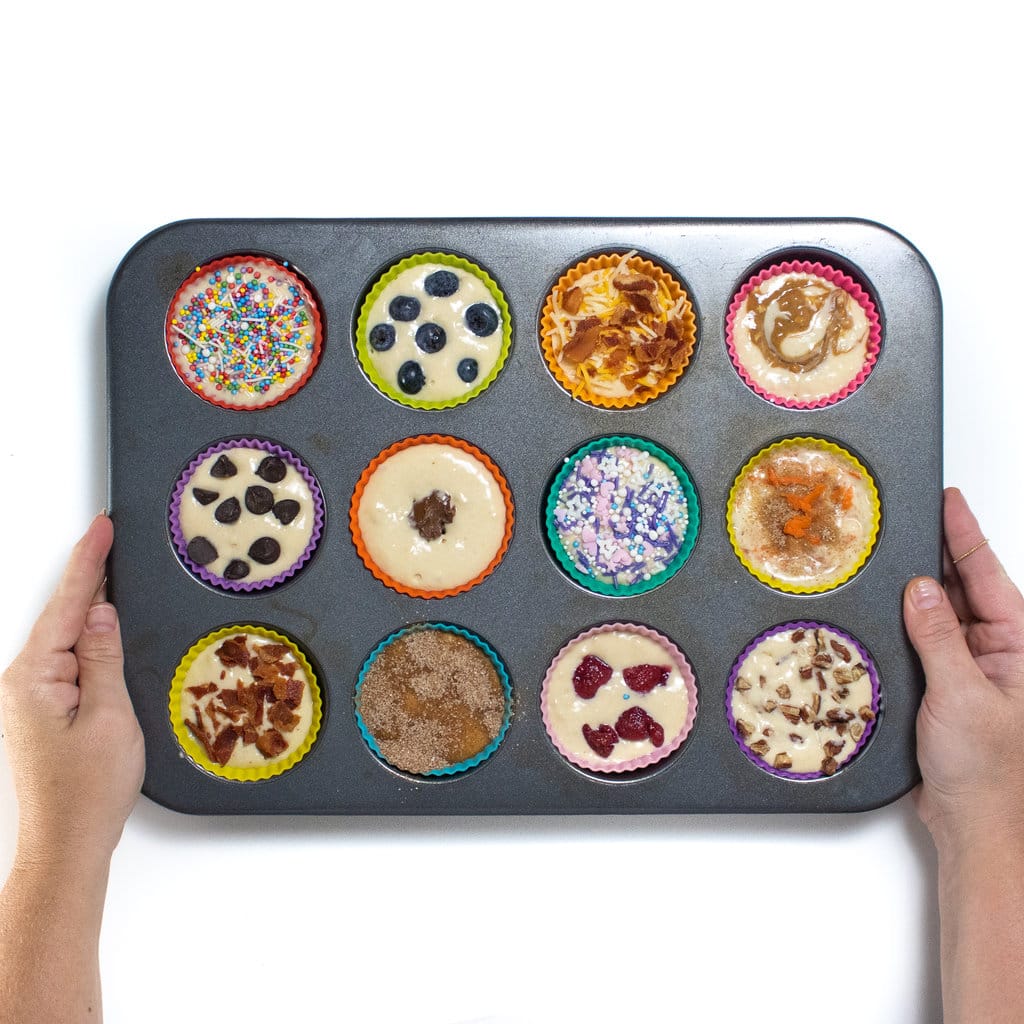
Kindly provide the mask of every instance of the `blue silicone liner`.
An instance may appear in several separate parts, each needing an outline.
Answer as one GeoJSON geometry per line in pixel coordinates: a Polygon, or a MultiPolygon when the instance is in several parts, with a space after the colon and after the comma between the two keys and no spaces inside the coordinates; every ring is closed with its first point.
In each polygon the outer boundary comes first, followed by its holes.
{"type": "Polygon", "coordinates": [[[400,771],[388,761],[365,725],[359,710],[359,701],[362,685],[369,670],[382,651],[399,638],[411,632],[431,629],[452,633],[467,639],[487,655],[497,672],[505,694],[505,711],[502,724],[496,737],[478,755],[456,764],[422,773],[404,773],[418,777],[444,777],[459,774],[477,766],[490,758],[500,745],[509,727],[511,716],[512,689],[509,677],[502,661],[495,651],[478,636],[460,627],[445,623],[425,623],[404,628],[393,633],[377,645],[364,662],[355,687],[354,698],[356,722],[360,733],[369,748],[381,762],[394,770],[400,771]]]}

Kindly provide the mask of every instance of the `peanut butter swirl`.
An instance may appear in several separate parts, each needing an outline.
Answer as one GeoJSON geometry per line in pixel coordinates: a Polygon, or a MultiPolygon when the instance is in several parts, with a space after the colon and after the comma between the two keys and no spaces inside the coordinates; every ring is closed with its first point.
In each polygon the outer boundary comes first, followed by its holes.
{"type": "Polygon", "coordinates": [[[798,373],[805,373],[819,367],[829,356],[846,353],[865,343],[868,331],[866,325],[859,329],[852,313],[854,301],[846,291],[815,275],[785,275],[769,279],[748,295],[742,323],[749,333],[751,343],[759,350],[770,365],[798,373]]]}

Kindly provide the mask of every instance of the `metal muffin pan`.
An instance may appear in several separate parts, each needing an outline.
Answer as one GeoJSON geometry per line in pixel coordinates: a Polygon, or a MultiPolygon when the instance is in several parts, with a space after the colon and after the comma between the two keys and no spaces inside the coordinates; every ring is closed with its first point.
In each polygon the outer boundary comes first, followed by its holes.
{"type": "Polygon", "coordinates": [[[913,245],[886,227],[861,220],[483,219],[479,220],[198,220],[170,224],[142,239],[125,257],[111,284],[107,309],[110,499],[117,534],[110,568],[111,594],[121,614],[129,689],[147,741],[146,795],[167,807],[192,813],[484,814],[855,811],[887,804],[915,785],[914,725],[924,677],[901,624],[901,594],[907,578],[941,571],[942,426],[940,296],[932,271],[913,245]],[[454,434],[483,449],[505,472],[516,504],[515,530],[507,556],[488,579],[467,593],[441,600],[406,597],[382,586],[359,561],[348,530],[349,502],[359,474],[375,455],[398,439],[424,433],[454,434]],[[610,599],[585,592],[561,573],[546,544],[541,518],[545,489],[565,454],[606,433],[646,436],[678,457],[695,481],[702,528],[689,561],[669,583],[643,596],[610,599]],[[649,255],[680,277],[697,309],[698,342],[690,367],[672,390],[643,408],[605,412],[572,399],[555,383],[539,351],[538,320],[546,294],[565,268],[589,253],[630,249],[649,255]],[[513,314],[510,360],[489,390],[461,407],[440,412],[406,409],[379,394],[359,370],[352,340],[361,298],[381,272],[403,256],[427,250],[455,252],[484,267],[501,285],[513,314]],[[223,410],[196,397],[176,376],[164,347],[164,319],[173,294],[195,266],[230,254],[262,254],[289,261],[311,284],[325,322],[321,363],[300,392],[273,408],[252,412],[223,410]],[[833,778],[802,782],[780,779],[751,765],[730,734],[723,699],[732,663],[752,638],[772,625],[798,619],[823,621],[855,635],[871,651],[881,679],[882,715],[869,745],[833,778]],[[381,639],[407,624],[449,622],[478,634],[501,655],[513,684],[512,723],[502,745],[484,765],[446,780],[409,778],[378,762],[357,732],[352,693],[363,661],[381,639]],[[724,505],[735,475],[753,453],[783,436],[822,436],[852,450],[872,471],[882,497],[882,532],[868,564],[849,582],[825,595],[791,596],[767,588],[745,571],[728,544],[724,505]],[[312,660],[325,699],[322,730],[313,748],[295,768],[265,783],[236,783],[209,776],[184,756],[172,732],[167,709],[170,681],[180,658],[200,635],[230,623],[264,624],[293,636],[312,660]],[[293,579],[271,590],[236,596],[210,588],[183,569],[170,543],[166,514],[173,484],[193,454],[220,439],[249,435],[293,448],[316,475],[324,492],[327,519],[317,552],[293,579]],[[597,623],[634,621],[664,632],[685,652],[695,672],[700,703],[693,731],[681,750],[641,774],[601,777],[574,769],[553,749],[541,721],[538,690],[550,660],[570,638],[597,623]],[[724,320],[733,293],[752,273],[781,258],[821,259],[847,271],[870,290],[883,320],[882,349],[873,373],[856,393],[825,410],[791,411],[768,404],[747,388],[728,359],[724,320]]]}

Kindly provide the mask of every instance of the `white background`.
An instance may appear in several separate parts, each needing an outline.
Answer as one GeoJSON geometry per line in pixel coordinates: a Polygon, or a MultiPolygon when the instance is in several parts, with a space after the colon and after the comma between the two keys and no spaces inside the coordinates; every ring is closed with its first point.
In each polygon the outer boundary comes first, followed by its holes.
{"type": "MultiPolygon", "coordinates": [[[[525,4],[498,7],[460,2],[278,5],[251,3],[19,5],[5,16],[0,67],[3,102],[3,396],[0,402],[0,548],[5,575],[0,662],[12,658],[78,534],[105,502],[104,305],[106,286],[122,255],[151,228],[184,217],[571,215],[576,216],[856,216],[879,220],[907,236],[932,263],[945,297],[945,480],[962,486],[1015,579],[1024,579],[1024,544],[1020,527],[1021,351],[1020,56],[1016,30],[986,1],[960,8],[954,23],[935,4],[525,4]]],[[[114,860],[102,945],[106,1019],[114,1024],[216,1019],[412,1022],[668,1020],[928,1024],[940,1019],[934,853],[909,801],[856,817],[208,820],[177,815],[141,799],[114,860]],[[184,912],[182,890],[210,892],[210,921],[184,912]],[[255,913],[247,895],[272,878],[269,914],[255,913]]],[[[4,759],[0,759],[0,872],[12,857],[17,814],[4,759]]]]}

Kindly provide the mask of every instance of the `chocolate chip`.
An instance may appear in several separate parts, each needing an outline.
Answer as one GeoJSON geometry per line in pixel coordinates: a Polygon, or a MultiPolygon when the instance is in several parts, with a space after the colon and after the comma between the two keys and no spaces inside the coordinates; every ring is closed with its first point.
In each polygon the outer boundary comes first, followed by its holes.
{"type": "Polygon", "coordinates": [[[276,483],[281,481],[285,476],[287,472],[287,467],[285,463],[281,458],[274,456],[267,456],[261,462],[256,471],[257,475],[269,483],[276,483]]]}
{"type": "Polygon", "coordinates": [[[214,513],[214,517],[219,523],[228,524],[236,522],[239,518],[241,513],[241,508],[240,504],[236,498],[232,497],[220,503],[217,507],[214,513]]]}
{"type": "Polygon", "coordinates": [[[248,550],[249,556],[255,561],[262,565],[269,565],[275,562],[280,556],[280,544],[271,537],[262,537],[255,540],[248,550]]]}
{"type": "Polygon", "coordinates": [[[225,454],[221,454],[210,470],[211,476],[220,479],[224,479],[232,477],[237,474],[237,467],[225,454]]]}
{"type": "Polygon", "coordinates": [[[274,505],[274,496],[270,489],[259,485],[247,487],[245,494],[245,505],[247,510],[254,515],[263,515],[272,509],[274,505]]]}
{"type": "Polygon", "coordinates": [[[455,509],[448,494],[439,490],[434,490],[427,496],[414,502],[409,517],[420,536],[429,541],[439,539],[445,532],[445,526],[453,522],[455,515],[455,509]]]}
{"type": "Polygon", "coordinates": [[[274,515],[281,523],[286,525],[292,522],[296,517],[300,510],[299,502],[291,499],[285,499],[278,502],[274,505],[272,510],[274,515]]]}
{"type": "Polygon", "coordinates": [[[249,573],[250,567],[248,563],[239,559],[233,559],[228,564],[225,569],[223,574],[224,578],[231,580],[239,580],[245,578],[249,573]]]}
{"type": "Polygon", "coordinates": [[[215,560],[218,556],[217,548],[204,536],[197,536],[189,541],[187,548],[187,556],[195,565],[204,566],[215,560]]]}
{"type": "Polygon", "coordinates": [[[219,492],[210,491],[202,488],[194,487],[192,492],[195,499],[200,504],[204,506],[208,505],[219,497],[219,492]]]}

